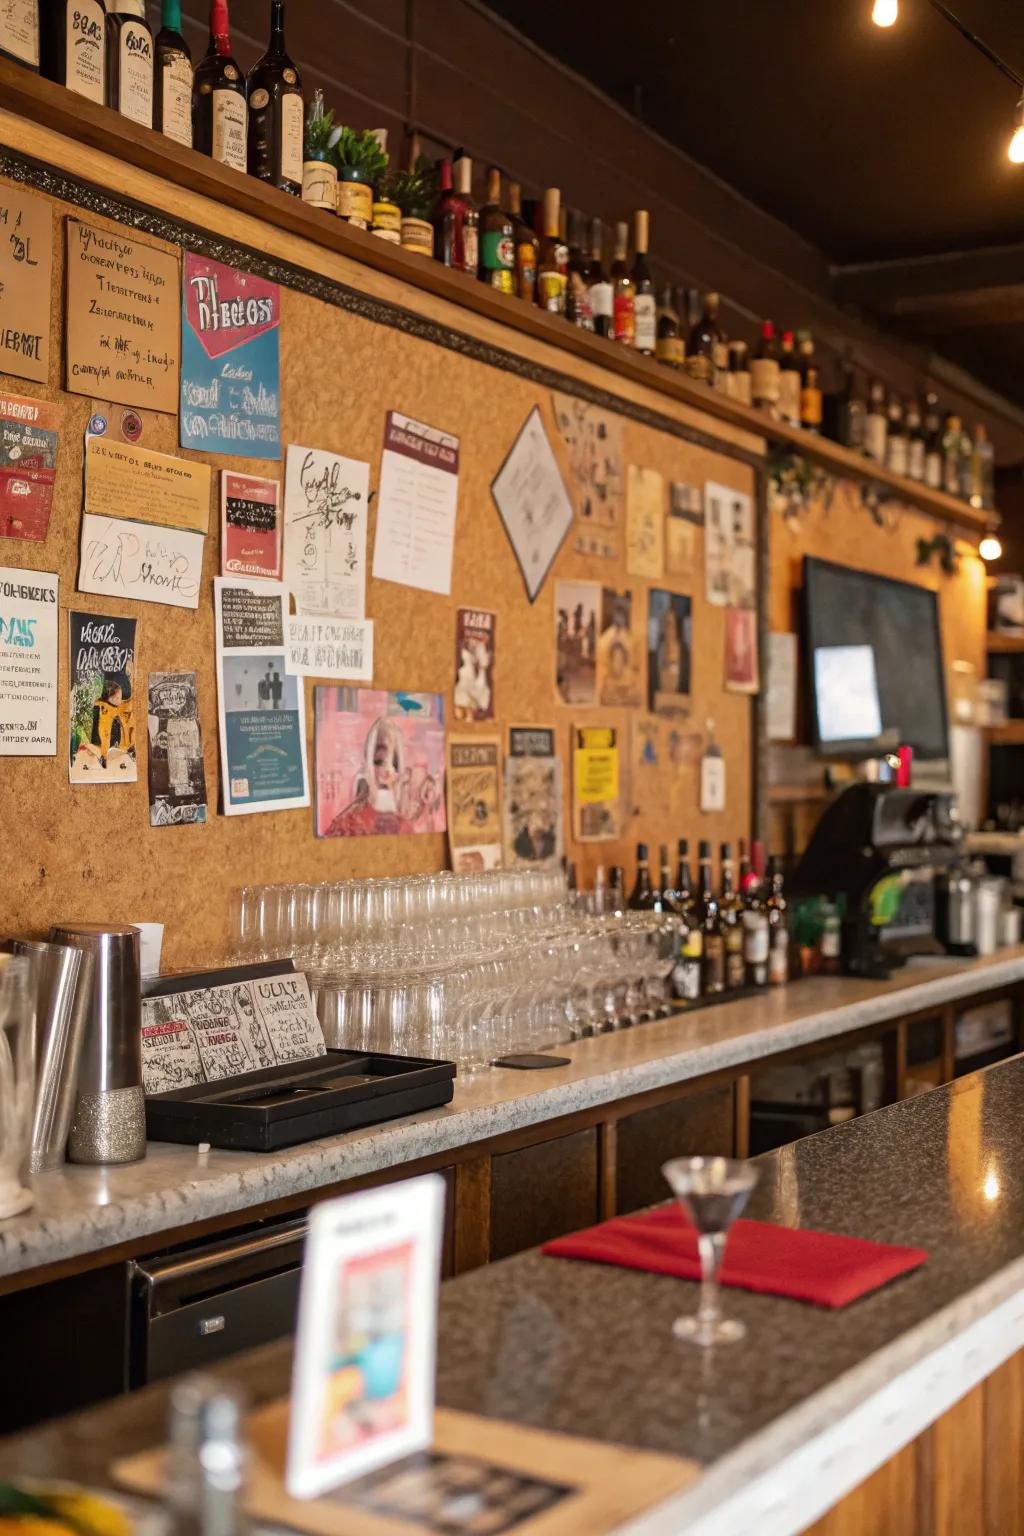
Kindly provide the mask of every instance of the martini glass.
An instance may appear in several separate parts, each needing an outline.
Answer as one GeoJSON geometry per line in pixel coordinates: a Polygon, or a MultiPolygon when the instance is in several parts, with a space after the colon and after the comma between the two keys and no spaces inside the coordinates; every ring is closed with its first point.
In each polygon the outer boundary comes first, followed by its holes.
{"type": "Polygon", "coordinates": [[[717,1157],[689,1157],[672,1160],[663,1165],[662,1171],[674,1194],[696,1228],[702,1277],[699,1308],[695,1314],[678,1318],[673,1325],[674,1336],[707,1348],[719,1343],[734,1342],[744,1337],[745,1327],[740,1321],[722,1317],[718,1277],[729,1229],[745,1207],[759,1176],[759,1170],[748,1162],[717,1157]]]}

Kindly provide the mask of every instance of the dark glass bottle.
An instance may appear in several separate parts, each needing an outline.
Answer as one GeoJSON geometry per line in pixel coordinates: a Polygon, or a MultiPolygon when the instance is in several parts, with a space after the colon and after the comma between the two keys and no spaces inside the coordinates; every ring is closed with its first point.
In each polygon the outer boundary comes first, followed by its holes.
{"type": "Polygon", "coordinates": [[[193,142],[196,149],[222,163],[242,172],[247,170],[247,132],[248,126],[245,81],[231,51],[227,0],[211,0],[210,37],[207,52],[195,70],[193,89],[193,142]]]}
{"type": "Polygon", "coordinates": [[[635,289],[628,263],[628,223],[621,221],[616,224],[614,256],[610,271],[613,294],[613,339],[621,344],[632,347],[635,343],[635,289]]]}
{"type": "Polygon", "coordinates": [[[907,474],[914,481],[923,483],[925,479],[925,435],[923,427],[921,408],[918,400],[913,398],[907,403],[905,420],[908,445],[907,474]]]}
{"type": "Polygon", "coordinates": [[[105,37],[106,63],[105,95],[107,105],[131,121],[147,127],[153,127],[154,67],[154,45],[152,33],[146,20],[144,0],[108,0],[105,37]]]}
{"type": "Polygon", "coordinates": [[[719,908],[724,944],[725,983],[728,990],[742,988],[745,979],[743,951],[742,902],[735,887],[731,846],[724,842],[721,846],[721,891],[719,908]]]}
{"type": "Polygon", "coordinates": [[[764,320],[762,327],[762,332],[756,353],[751,363],[751,384],[753,405],[777,417],[780,413],[780,365],[774,323],[770,320],[764,320]]]}
{"type": "Polygon", "coordinates": [[[807,431],[820,435],[823,419],[823,396],[820,381],[820,373],[815,357],[813,337],[808,333],[802,333],[799,342],[799,358],[801,378],[800,403],[800,425],[807,431]]]}
{"type": "Polygon", "coordinates": [[[519,298],[532,303],[536,298],[537,263],[538,259],[538,238],[523,216],[520,183],[509,181],[507,192],[508,213],[512,221],[515,250],[515,293],[519,298]]]}
{"type": "Polygon", "coordinates": [[[909,447],[904,420],[904,408],[902,400],[896,393],[892,393],[889,398],[887,416],[886,464],[892,473],[905,476],[907,472],[909,459],[909,447]]]}
{"type": "Polygon", "coordinates": [[[41,61],[40,14],[40,0],[7,0],[0,12],[0,55],[35,71],[39,70],[41,61]]]}
{"type": "Polygon", "coordinates": [[[648,356],[655,355],[657,334],[655,293],[648,262],[649,238],[649,213],[645,210],[637,210],[634,214],[634,260],[631,275],[634,293],[634,345],[637,351],[648,356]]]}
{"type": "Polygon", "coordinates": [[[46,77],[99,104],[105,103],[106,54],[105,48],[106,7],[103,0],[50,0],[43,14],[43,26],[41,35],[42,71],[46,77]]]}
{"type": "Polygon", "coordinates": [[[693,892],[693,885],[688,856],[688,844],[686,839],[678,839],[678,862],[675,891],[678,913],[682,924],[676,962],[672,974],[673,993],[679,999],[690,1002],[698,1001],[701,994],[702,972],[703,934],[693,892]]]}
{"type": "Polygon", "coordinates": [[[717,898],[714,893],[710,842],[702,841],[699,846],[699,889],[697,909],[703,944],[701,986],[702,996],[720,995],[725,989],[725,948],[717,898]]]}
{"type": "Polygon", "coordinates": [[[625,907],[624,884],[624,871],[622,866],[616,865],[611,868],[608,890],[608,902],[609,910],[616,912],[622,912],[625,907]]]}
{"type": "Polygon", "coordinates": [[[658,891],[660,910],[673,915],[678,913],[678,897],[672,882],[668,845],[660,845],[660,867],[658,891]]]}
{"type": "Polygon", "coordinates": [[[931,489],[941,489],[943,481],[943,464],[942,425],[937,396],[929,391],[925,398],[924,429],[925,463],[924,482],[931,489]]]}
{"type": "Polygon", "coordinates": [[[826,433],[834,440],[858,453],[864,452],[865,438],[866,404],[851,351],[846,351],[841,363],[842,380],[839,389],[826,398],[826,433]]]}
{"type": "Polygon", "coordinates": [[[498,167],[490,166],[486,174],[486,200],[479,211],[479,276],[482,281],[504,293],[513,294],[516,288],[515,269],[516,254],[514,225],[511,216],[501,207],[501,173],[498,167]]]}
{"type": "Polygon", "coordinates": [[[784,984],[789,978],[789,920],[787,903],[784,892],[784,880],[780,860],[775,856],[771,856],[768,865],[768,877],[769,891],[765,905],[768,920],[769,936],[768,979],[772,985],[784,984]]]}
{"type": "MultiPolygon", "coordinates": [[[[453,269],[476,274],[478,261],[477,214],[469,196],[453,186],[451,161],[446,158],[438,162],[438,196],[434,214],[435,258],[453,269]]],[[[463,168],[469,163],[464,159],[459,162],[461,181],[465,183],[463,168]]]]}
{"type": "Polygon", "coordinates": [[[614,297],[613,286],[603,268],[603,249],[604,231],[602,221],[596,217],[590,221],[589,240],[590,260],[588,270],[588,288],[594,333],[609,338],[613,333],[614,297]]]}
{"type": "Polygon", "coordinates": [[[270,37],[267,50],[249,72],[247,79],[248,95],[248,166],[250,174],[294,196],[301,196],[304,158],[304,104],[300,77],[286,49],[284,0],[272,0],[270,37]]]}
{"type": "Polygon", "coordinates": [[[672,286],[666,283],[662,289],[656,317],[656,335],[655,354],[658,361],[675,369],[681,369],[684,362],[684,343],[681,335],[680,318],[675,306],[672,286]]]}
{"type": "Polygon", "coordinates": [[[741,404],[748,406],[752,405],[752,393],[749,351],[748,344],[740,339],[729,344],[729,387],[728,392],[731,398],[741,404]]]}
{"type": "Polygon", "coordinates": [[[541,308],[551,313],[564,315],[566,306],[568,250],[560,235],[560,191],[556,188],[547,188],[543,201],[543,235],[538,262],[538,302],[541,308]]]}
{"type": "Polygon", "coordinates": [[[651,883],[648,860],[649,854],[647,844],[640,842],[637,846],[637,866],[634,886],[629,898],[630,910],[647,911],[657,910],[659,906],[659,894],[651,883]]]}
{"type": "Polygon", "coordinates": [[[779,361],[779,391],[778,412],[780,417],[786,424],[796,427],[800,426],[800,404],[801,378],[799,361],[796,351],[793,331],[783,331],[779,361]]]}
{"type": "Polygon", "coordinates": [[[192,146],[192,115],[193,69],[190,49],[181,32],[181,0],[163,0],[160,30],[155,39],[154,94],[153,127],[187,148],[192,146]]]}
{"type": "Polygon", "coordinates": [[[887,457],[888,418],[885,386],[878,378],[871,380],[865,424],[864,451],[868,457],[879,463],[885,464],[887,457]]]}
{"type": "Polygon", "coordinates": [[[568,247],[566,301],[566,318],[579,328],[590,331],[594,330],[589,287],[589,259],[584,249],[585,223],[582,213],[574,209],[569,209],[567,219],[567,243],[568,247]]]}
{"type": "Polygon", "coordinates": [[[686,345],[685,370],[689,377],[712,386],[715,382],[715,356],[721,333],[718,323],[719,296],[715,291],[704,295],[702,311],[690,330],[686,345]]]}

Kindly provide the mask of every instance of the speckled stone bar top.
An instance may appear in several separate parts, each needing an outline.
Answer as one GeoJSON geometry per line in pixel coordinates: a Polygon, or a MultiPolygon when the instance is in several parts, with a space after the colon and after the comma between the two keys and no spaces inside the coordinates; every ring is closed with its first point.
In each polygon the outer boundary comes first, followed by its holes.
{"type": "Polygon", "coordinates": [[[23,1215],[0,1221],[0,1276],[20,1273],[143,1237],[167,1235],[192,1222],[238,1213],[243,1218],[263,1204],[316,1190],[646,1091],[756,1061],[784,1050],[829,1039],[894,1017],[1024,980],[1024,945],[977,961],[914,961],[886,982],[818,977],[769,993],[567,1046],[568,1067],[528,1073],[494,1069],[457,1083],[453,1103],[441,1109],[272,1154],[232,1152],[151,1143],[145,1162],[116,1168],[71,1167],[34,1177],[35,1205],[23,1215]]]}

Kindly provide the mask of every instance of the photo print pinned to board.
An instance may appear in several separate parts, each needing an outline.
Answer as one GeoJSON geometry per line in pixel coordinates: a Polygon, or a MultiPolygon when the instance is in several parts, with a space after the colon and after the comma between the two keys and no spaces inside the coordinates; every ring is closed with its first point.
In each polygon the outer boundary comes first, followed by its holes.
{"type": "Polygon", "coordinates": [[[151,827],[204,824],[207,819],[207,802],[202,741],[198,713],[198,693],[197,676],[194,672],[150,672],[148,676],[148,783],[151,827]]]}
{"type": "Polygon", "coordinates": [[[558,697],[564,704],[591,705],[597,703],[597,636],[602,593],[598,583],[560,580],[555,583],[556,680],[558,697]]]}
{"type": "Polygon", "coordinates": [[[597,696],[599,704],[614,707],[639,707],[643,702],[643,642],[633,623],[633,593],[628,590],[620,590],[604,587],[601,592],[601,624],[597,647],[597,696]]]}
{"type": "Polygon", "coordinates": [[[689,713],[690,705],[692,658],[692,603],[688,595],[652,588],[648,593],[648,707],[651,713],[668,716],[684,716],[689,713]]]}
{"type": "Polygon", "coordinates": [[[538,407],[534,406],[492,483],[491,492],[519,565],[530,602],[534,602],[563,543],[573,525],[574,511],[538,407]]]}
{"type": "Polygon", "coordinates": [[[627,475],[626,520],[626,567],[631,575],[654,580],[661,579],[664,573],[664,553],[665,525],[664,502],[665,494],[663,477],[655,470],[630,464],[627,475]]]}
{"type": "Polygon", "coordinates": [[[570,488],[576,505],[577,529],[573,547],[578,554],[616,560],[620,555],[623,520],[623,442],[622,419],[574,396],[554,391],[552,397],[557,428],[569,453],[570,488]]]}
{"type": "Polygon", "coordinates": [[[494,719],[495,714],[494,685],[496,614],[486,610],[459,607],[456,611],[454,708],[455,719],[464,722],[481,722],[494,719]]]}
{"type": "Polygon", "coordinates": [[[669,483],[668,512],[665,531],[665,576],[691,581],[697,576],[698,541],[704,527],[704,513],[703,494],[699,486],[674,481],[669,483]]]}
{"type": "Polygon", "coordinates": [[[505,865],[510,868],[551,869],[560,865],[564,849],[564,828],[562,762],[557,754],[555,728],[529,725],[509,727],[509,752],[505,759],[503,806],[503,852],[505,865]]]}
{"type": "Polygon", "coordinates": [[[754,504],[751,496],[708,480],[704,489],[705,525],[705,581],[707,601],[716,606],[756,609],[756,549],[754,504]]]}

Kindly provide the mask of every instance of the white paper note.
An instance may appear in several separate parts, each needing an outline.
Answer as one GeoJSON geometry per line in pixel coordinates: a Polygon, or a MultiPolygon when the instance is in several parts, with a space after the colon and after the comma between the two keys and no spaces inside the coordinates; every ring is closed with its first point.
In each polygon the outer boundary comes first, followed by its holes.
{"type": "Polygon", "coordinates": [[[56,755],[58,651],[57,632],[58,600],[58,577],[56,573],[17,568],[0,569],[0,756],[45,756],[56,755]]]}
{"type": "Polygon", "coordinates": [[[287,450],[284,513],[285,535],[285,585],[294,597],[298,611],[348,619],[362,619],[365,612],[366,556],[369,480],[369,465],[327,451],[292,445],[287,450]]]}
{"type": "Polygon", "coordinates": [[[574,516],[573,507],[544,427],[539,408],[534,407],[492,485],[492,493],[522,572],[530,602],[534,601],[561,545],[572,526],[574,516]]]}
{"type": "Polygon", "coordinates": [[[195,609],[199,606],[205,536],[195,532],[85,513],[82,522],[78,591],[195,609]]]}
{"type": "Polygon", "coordinates": [[[298,615],[286,617],[286,669],[293,675],[373,682],[373,620],[340,620],[314,615],[298,615]]]}
{"type": "Polygon", "coordinates": [[[767,736],[770,741],[794,741],[796,734],[797,689],[797,635],[789,632],[772,632],[769,636],[768,681],[766,710],[767,736]]]}
{"type": "Polygon", "coordinates": [[[445,595],[450,594],[458,484],[459,438],[391,411],[387,417],[381,471],[373,565],[373,577],[445,595]]]}

